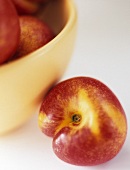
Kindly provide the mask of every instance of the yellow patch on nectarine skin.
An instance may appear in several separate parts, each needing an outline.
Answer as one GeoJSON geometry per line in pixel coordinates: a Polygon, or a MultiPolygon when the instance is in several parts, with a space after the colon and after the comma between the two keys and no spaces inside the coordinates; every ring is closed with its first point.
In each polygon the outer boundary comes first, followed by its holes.
{"type": "Polygon", "coordinates": [[[92,133],[96,135],[98,135],[100,132],[98,121],[98,114],[94,107],[92,102],[88,96],[87,91],[86,91],[82,89],[81,89],[78,94],[78,98],[79,110],[80,114],[81,112],[82,117],[82,121],[79,127],[80,128],[84,128],[82,127],[86,126],[90,128],[92,133]]]}
{"type": "Polygon", "coordinates": [[[61,125],[60,123],[59,125],[56,129],[55,134],[57,134],[62,128],[66,127],[70,127],[71,119],[72,118],[66,118],[68,119],[63,119],[65,120],[61,121],[61,125]]]}
{"type": "Polygon", "coordinates": [[[46,123],[50,123],[54,121],[52,120],[50,120],[45,113],[41,112],[39,114],[38,120],[38,124],[41,129],[43,128],[47,128],[45,126],[48,124],[46,123]]]}
{"type": "Polygon", "coordinates": [[[72,133],[76,133],[76,131],[81,129],[87,126],[91,131],[94,135],[99,136],[100,131],[98,121],[98,114],[93,104],[88,95],[87,91],[86,91],[83,89],[79,89],[77,98],[74,96],[73,96],[69,99],[70,100],[65,103],[60,102],[63,104],[62,106],[64,109],[63,119],[59,126],[58,126],[55,134],[60,131],[63,127],[69,127],[73,129],[72,132],[72,133]],[[75,126],[75,122],[73,121],[72,117],[74,114],[81,115],[81,119],[78,125],[79,126],[75,126]],[[67,103],[67,107],[66,105],[67,103]]]}
{"type": "Polygon", "coordinates": [[[43,121],[45,117],[45,113],[44,115],[41,111],[41,113],[39,113],[38,120],[38,124],[41,129],[43,125],[43,121]]]}
{"type": "Polygon", "coordinates": [[[125,116],[113,105],[107,102],[103,102],[102,105],[102,107],[106,113],[111,119],[113,121],[114,125],[116,125],[117,130],[118,128],[119,133],[124,134],[126,134],[126,128],[127,130],[125,116]]]}

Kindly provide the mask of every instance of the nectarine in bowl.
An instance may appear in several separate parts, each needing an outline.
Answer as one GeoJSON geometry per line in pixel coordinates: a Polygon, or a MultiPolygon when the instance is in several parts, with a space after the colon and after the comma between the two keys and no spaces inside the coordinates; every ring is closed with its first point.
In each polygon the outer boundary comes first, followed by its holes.
{"type": "Polygon", "coordinates": [[[39,11],[38,17],[43,20],[51,27],[54,32],[56,36],[48,43],[42,47],[27,55],[18,59],[10,61],[0,65],[0,135],[2,135],[12,131],[18,128],[24,124],[36,111],[42,99],[51,86],[59,80],[65,71],[72,55],[73,50],[75,41],[77,25],[77,15],[75,5],[72,0],[54,0],[47,4],[43,9],[39,11]]]}

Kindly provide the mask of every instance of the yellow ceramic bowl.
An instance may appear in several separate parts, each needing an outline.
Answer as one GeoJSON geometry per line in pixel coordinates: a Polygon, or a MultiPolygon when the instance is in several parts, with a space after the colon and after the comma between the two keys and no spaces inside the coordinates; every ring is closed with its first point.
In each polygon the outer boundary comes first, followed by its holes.
{"type": "Polygon", "coordinates": [[[43,47],[28,55],[22,58],[0,66],[0,135],[4,134],[17,128],[27,121],[30,116],[35,113],[42,99],[47,91],[63,74],[66,68],[72,54],[76,35],[76,21],[77,19],[75,6],[72,0],[54,0],[49,4],[41,11],[40,16],[42,18],[50,25],[57,35],[53,40],[43,47]]]}

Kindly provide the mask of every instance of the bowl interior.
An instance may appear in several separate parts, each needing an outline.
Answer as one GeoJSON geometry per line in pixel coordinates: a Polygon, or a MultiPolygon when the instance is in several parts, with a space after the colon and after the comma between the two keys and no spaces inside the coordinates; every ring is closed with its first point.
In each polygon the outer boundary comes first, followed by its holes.
{"type": "Polygon", "coordinates": [[[52,28],[56,35],[63,29],[69,17],[70,13],[68,3],[68,1],[64,0],[51,0],[53,1],[49,1],[51,2],[49,3],[39,11],[38,16],[39,17],[42,19],[52,28]]]}

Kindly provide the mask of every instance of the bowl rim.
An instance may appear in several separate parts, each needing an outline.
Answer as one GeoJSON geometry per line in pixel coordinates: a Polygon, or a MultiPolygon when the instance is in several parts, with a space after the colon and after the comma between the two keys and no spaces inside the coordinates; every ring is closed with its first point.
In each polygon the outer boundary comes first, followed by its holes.
{"type": "Polygon", "coordinates": [[[6,67],[12,67],[12,65],[16,64],[16,65],[21,63],[22,62],[30,62],[30,60],[35,60],[37,57],[37,53],[39,53],[40,54],[42,50],[42,55],[46,53],[51,49],[49,48],[53,48],[60,40],[61,39],[66,36],[67,33],[76,25],[77,19],[77,11],[76,6],[74,2],[74,0],[64,0],[67,2],[68,6],[69,16],[64,27],[62,29],[52,40],[45,45],[39,48],[31,53],[28,54],[18,59],[3,63],[4,64],[0,65],[0,71],[6,67]]]}

